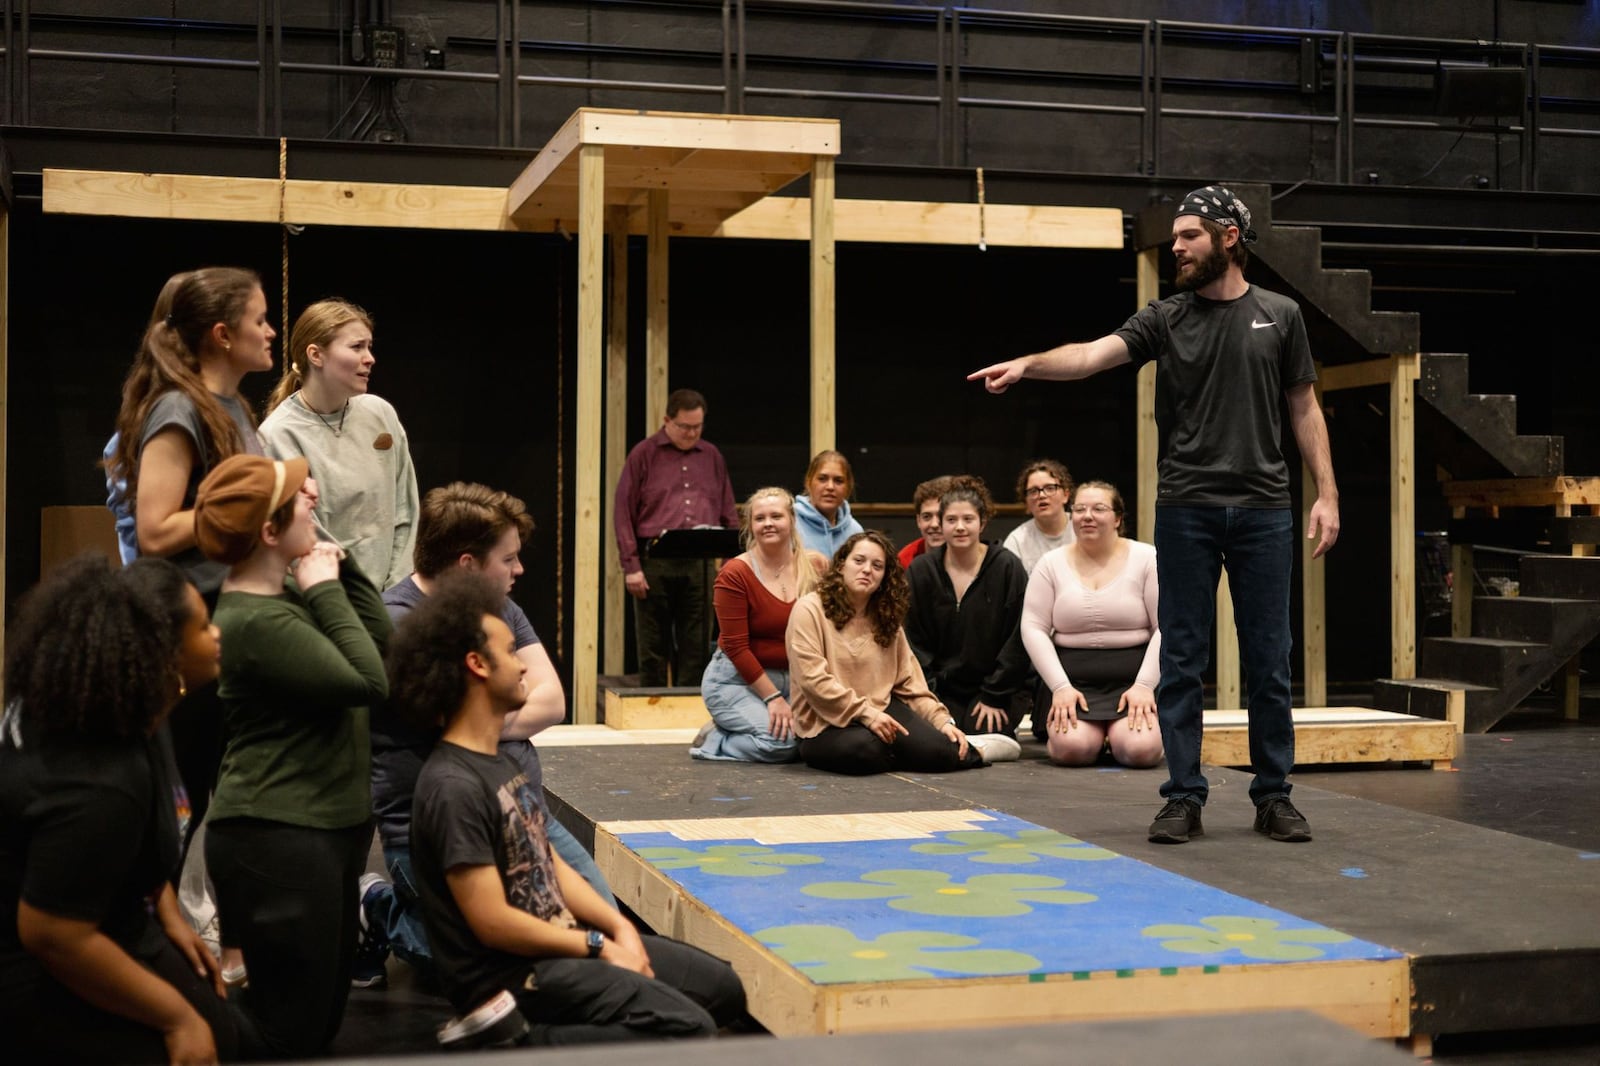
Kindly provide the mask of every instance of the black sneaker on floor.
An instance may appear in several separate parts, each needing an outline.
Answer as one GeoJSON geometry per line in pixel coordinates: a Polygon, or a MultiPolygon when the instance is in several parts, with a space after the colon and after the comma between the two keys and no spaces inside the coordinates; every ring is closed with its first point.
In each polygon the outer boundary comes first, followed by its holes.
{"type": "Polygon", "coordinates": [[[1288,842],[1308,842],[1313,838],[1308,822],[1287,797],[1277,796],[1268,799],[1258,806],[1254,824],[1256,831],[1266,834],[1273,840],[1288,842]]]}
{"type": "Polygon", "coordinates": [[[1150,827],[1148,837],[1150,842],[1170,844],[1186,843],[1191,836],[1204,835],[1201,818],[1202,805],[1188,797],[1178,797],[1167,801],[1150,827]]]}

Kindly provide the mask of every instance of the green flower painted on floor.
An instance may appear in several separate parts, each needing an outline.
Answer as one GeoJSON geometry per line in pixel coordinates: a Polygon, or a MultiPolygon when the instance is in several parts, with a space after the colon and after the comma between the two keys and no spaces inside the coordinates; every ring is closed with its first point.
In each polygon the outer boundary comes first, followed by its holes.
{"type": "Polygon", "coordinates": [[[1020,951],[973,948],[980,941],[973,937],[930,931],[907,931],[886,933],[865,941],[844,929],[829,925],[801,924],[768,928],[753,934],[777,955],[803,971],[808,978],[818,983],[883,981],[927,978],[932,970],[965,975],[992,975],[1030,972],[1041,967],[1040,960],[1020,951]]]}
{"type": "Polygon", "coordinates": [[[824,861],[821,856],[777,851],[769,847],[749,845],[713,845],[702,851],[681,847],[650,847],[639,849],[638,854],[662,870],[697,868],[709,875],[747,877],[779,876],[785,872],[784,867],[819,864],[824,861]]]}
{"type": "Polygon", "coordinates": [[[1353,939],[1349,935],[1325,928],[1280,929],[1278,920],[1223,916],[1201,918],[1202,925],[1169,924],[1148,926],[1142,930],[1142,936],[1162,939],[1162,947],[1172,951],[1196,954],[1208,954],[1237,952],[1247,958],[1278,961],[1304,961],[1322,956],[1326,952],[1310,944],[1347,942],[1353,939]]]}
{"type": "Polygon", "coordinates": [[[914,845],[910,850],[921,854],[963,856],[977,863],[1019,865],[1036,863],[1042,857],[1092,861],[1116,858],[1116,853],[1084,842],[1076,838],[1052,830],[1035,829],[1020,831],[1014,835],[988,831],[956,831],[942,834],[945,843],[927,843],[914,845]]]}
{"type": "Polygon", "coordinates": [[[938,871],[904,869],[877,871],[863,875],[859,882],[820,882],[807,885],[801,890],[807,895],[838,900],[889,899],[891,908],[927,915],[973,917],[1007,917],[1031,913],[1030,903],[1070,904],[1093,902],[1097,897],[1087,893],[1063,889],[1064,881],[1040,875],[1002,874],[979,875],[958,883],[950,874],[938,871]]]}

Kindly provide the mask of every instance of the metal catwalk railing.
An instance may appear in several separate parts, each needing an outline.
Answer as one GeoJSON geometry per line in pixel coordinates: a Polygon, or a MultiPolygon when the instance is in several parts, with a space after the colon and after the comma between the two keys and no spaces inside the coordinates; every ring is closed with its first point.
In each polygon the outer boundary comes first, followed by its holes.
{"type": "MultiPolygon", "coordinates": [[[[591,0],[590,8],[623,23],[654,18],[665,28],[705,24],[702,46],[550,38],[538,3],[493,0],[493,35],[448,37],[448,53],[486,69],[393,68],[288,58],[330,38],[345,57],[345,28],[284,25],[281,0],[257,0],[253,23],[155,17],[104,17],[35,12],[33,0],[3,0],[4,121],[12,125],[36,125],[38,81],[55,64],[129,64],[254,76],[254,127],[225,130],[232,135],[285,136],[285,76],[336,79],[342,104],[352,79],[360,83],[327,135],[361,139],[390,130],[381,111],[402,81],[493,86],[494,146],[517,147],[541,142],[543,114],[528,122],[529,98],[562,89],[649,99],[685,97],[685,109],[742,113],[756,101],[802,101],[802,107],[867,105],[932,111],[932,137],[910,161],[950,166],[1007,165],[970,146],[971,134],[993,113],[1041,112],[1126,119],[1130,153],[1099,172],[1163,174],[1174,132],[1192,138],[1192,124],[1245,121],[1330,130],[1326,160],[1309,137],[1304,167],[1272,179],[1298,181],[1320,164],[1322,180],[1358,183],[1359,133],[1383,130],[1486,136],[1517,147],[1515,188],[1538,191],[1548,142],[1600,138],[1600,49],[1540,44],[1392,36],[1324,30],[1034,14],[955,6],[932,8],[835,0],[591,0]],[[1432,113],[1446,71],[1521,71],[1520,99],[1507,114],[1466,117],[1432,113]],[[167,46],[171,53],[40,46],[36,35],[70,38],[98,31],[167,46]],[[595,66],[664,66],[660,79],[595,76],[595,66]],[[1012,57],[1050,48],[1070,51],[1076,66],[1033,64],[1012,57]],[[1238,57],[1237,76],[1218,75],[1218,57],[1238,57]],[[837,55],[816,55],[818,45],[838,42],[837,55]],[[367,111],[346,129],[346,120],[364,100],[367,111]],[[581,60],[583,74],[551,73],[581,60]],[[1267,75],[1244,73],[1251,64],[1268,66],[1267,75]],[[237,55],[253,37],[253,57],[237,55]],[[1217,95],[1241,105],[1216,106],[1217,95]]],[[[68,117],[53,108],[47,125],[96,126],[93,108],[68,117]]],[[[886,116],[881,124],[903,138],[908,124],[886,116]]],[[[167,128],[183,126],[180,113],[162,116],[167,128]]]]}

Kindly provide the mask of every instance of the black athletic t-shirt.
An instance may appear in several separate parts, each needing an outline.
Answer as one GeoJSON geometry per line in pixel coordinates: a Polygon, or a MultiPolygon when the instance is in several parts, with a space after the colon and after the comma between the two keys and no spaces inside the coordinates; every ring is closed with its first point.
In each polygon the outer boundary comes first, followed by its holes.
{"type": "Polygon", "coordinates": [[[547,836],[540,781],[532,780],[509,754],[484,755],[441,740],[427,759],[416,784],[410,836],[413,870],[433,957],[447,995],[458,1010],[469,1011],[503,988],[519,987],[531,960],[486,947],[478,940],[455,903],[445,872],[457,866],[495,866],[509,904],[561,927],[578,926],[561,893],[547,836]]]}
{"type": "Polygon", "coordinates": [[[21,946],[16,919],[19,899],[51,915],[92,922],[134,958],[152,959],[166,937],[153,917],[154,899],[177,870],[179,850],[178,814],[187,805],[162,738],[88,740],[70,737],[39,737],[10,710],[0,722],[0,913],[0,1014],[24,1010],[40,982],[51,980],[38,961],[21,946]]]}
{"type": "Polygon", "coordinates": [[[1282,448],[1284,389],[1315,381],[1316,375],[1300,309],[1292,299],[1252,285],[1243,296],[1231,301],[1211,301],[1187,291],[1152,303],[1139,311],[1114,333],[1125,341],[1135,366],[1157,360],[1155,415],[1161,439],[1157,504],[1278,508],[1291,506],[1288,471],[1282,448]]]}

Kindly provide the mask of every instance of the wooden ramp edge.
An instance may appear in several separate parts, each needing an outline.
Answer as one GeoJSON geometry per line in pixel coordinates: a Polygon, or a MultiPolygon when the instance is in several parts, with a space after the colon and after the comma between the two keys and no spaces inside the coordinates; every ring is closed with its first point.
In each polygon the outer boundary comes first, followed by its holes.
{"type": "Polygon", "coordinates": [[[603,824],[595,827],[594,857],[617,897],[657,933],[690,943],[732,963],[745,985],[751,1015],[776,1036],[790,1036],[984,1027],[1052,1022],[1178,1017],[1305,1008],[1375,1039],[1409,1036],[1410,969],[1408,959],[1257,965],[1202,966],[1152,970],[835,984],[815,984],[627,848],[603,824]]]}
{"type": "MultiPolygon", "coordinates": [[[[1452,722],[1362,708],[1295,708],[1295,766],[1389,762],[1429,762],[1435,770],[1449,769],[1458,753],[1460,727],[1452,722]]],[[[1242,711],[1205,711],[1201,762],[1218,766],[1250,766],[1247,715],[1242,711]]]]}

